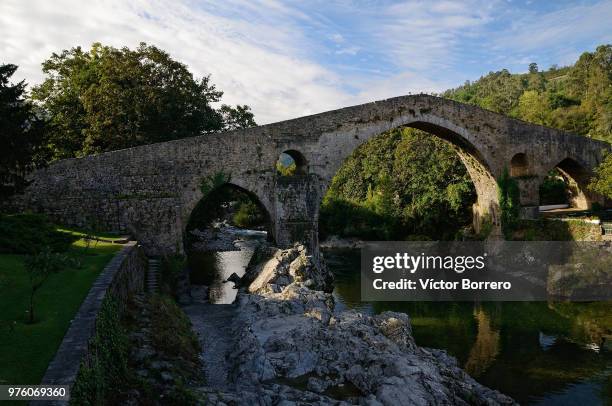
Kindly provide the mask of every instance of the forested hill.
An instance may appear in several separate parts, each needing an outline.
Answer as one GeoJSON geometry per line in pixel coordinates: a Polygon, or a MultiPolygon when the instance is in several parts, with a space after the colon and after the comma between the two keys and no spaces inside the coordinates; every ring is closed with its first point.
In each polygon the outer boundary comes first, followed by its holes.
{"type": "Polygon", "coordinates": [[[529,64],[529,74],[512,74],[505,69],[498,72],[492,72],[474,82],[467,82],[462,86],[444,92],[442,96],[465,103],[477,105],[484,108],[529,122],[548,126],[606,141],[612,142],[612,45],[601,45],[593,52],[584,52],[573,66],[559,68],[554,66],[546,71],[539,71],[535,63],[529,64]]]}

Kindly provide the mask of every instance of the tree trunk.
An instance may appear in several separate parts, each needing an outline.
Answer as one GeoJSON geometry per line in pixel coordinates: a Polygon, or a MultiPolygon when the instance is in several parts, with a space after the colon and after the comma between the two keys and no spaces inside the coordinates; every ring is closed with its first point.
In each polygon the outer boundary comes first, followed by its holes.
{"type": "Polygon", "coordinates": [[[34,320],[34,306],[33,302],[34,296],[35,291],[33,289],[31,292],[30,299],[29,318],[29,323],[32,324],[33,324],[34,320]]]}

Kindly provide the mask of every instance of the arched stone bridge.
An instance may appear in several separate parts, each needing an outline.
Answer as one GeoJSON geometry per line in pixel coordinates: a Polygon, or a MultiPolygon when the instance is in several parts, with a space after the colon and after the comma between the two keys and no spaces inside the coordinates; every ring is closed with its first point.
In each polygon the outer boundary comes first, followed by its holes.
{"type": "Polygon", "coordinates": [[[595,201],[606,203],[599,197],[588,193],[584,188],[594,167],[601,162],[603,150],[610,148],[610,144],[509,118],[477,107],[427,95],[399,97],[247,129],[164,142],[75,159],[62,160],[33,174],[33,181],[20,200],[23,208],[46,213],[63,223],[79,226],[94,225],[105,229],[132,233],[152,255],[182,250],[182,237],[191,212],[202,197],[200,186],[203,180],[219,174],[229,175],[229,182],[254,194],[269,213],[276,242],[282,246],[298,240],[317,246],[318,213],[321,200],[334,174],[356,147],[375,135],[396,128],[406,126],[424,130],[455,145],[475,185],[478,197],[474,207],[474,223],[477,228],[486,217],[499,226],[499,208],[495,180],[507,166],[519,182],[524,215],[536,215],[539,202],[538,187],[547,173],[556,166],[575,180],[579,188],[576,204],[585,208],[595,201]],[[300,174],[289,178],[276,175],[275,164],[280,154],[287,151],[298,161],[300,174]]]}

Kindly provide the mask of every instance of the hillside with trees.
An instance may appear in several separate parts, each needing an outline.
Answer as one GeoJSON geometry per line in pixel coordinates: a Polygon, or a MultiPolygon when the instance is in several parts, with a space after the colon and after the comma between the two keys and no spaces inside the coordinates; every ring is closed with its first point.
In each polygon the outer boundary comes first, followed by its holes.
{"type": "Polygon", "coordinates": [[[321,207],[320,229],[324,237],[331,234],[373,240],[431,239],[453,239],[458,231],[471,222],[471,206],[475,199],[475,191],[465,167],[450,144],[419,130],[408,128],[379,135],[355,150],[334,177],[321,207]]]}
{"type": "Polygon", "coordinates": [[[466,82],[463,86],[443,92],[442,96],[459,102],[471,104],[532,123],[543,125],[602,140],[612,142],[612,45],[601,45],[593,52],[584,52],[573,66],[559,68],[554,66],[545,71],[540,71],[535,63],[530,64],[528,74],[512,74],[506,70],[490,73],[473,82],[466,82]]]}

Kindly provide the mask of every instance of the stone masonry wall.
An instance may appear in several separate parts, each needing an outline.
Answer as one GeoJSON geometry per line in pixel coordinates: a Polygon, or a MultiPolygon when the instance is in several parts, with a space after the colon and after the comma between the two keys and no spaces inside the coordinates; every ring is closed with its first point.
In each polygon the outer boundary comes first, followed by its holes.
{"type": "MultiPolygon", "coordinates": [[[[75,382],[81,362],[88,355],[88,345],[90,338],[94,335],[97,316],[105,297],[110,294],[119,302],[120,306],[125,306],[130,295],[144,290],[144,281],[147,264],[146,258],[140,246],[135,242],[129,242],[107,265],[91,287],[87,296],[81,305],[60,345],[40,384],[57,385],[68,385],[72,386],[75,382]]],[[[46,401],[42,404],[68,404],[64,401],[46,401]]]]}

